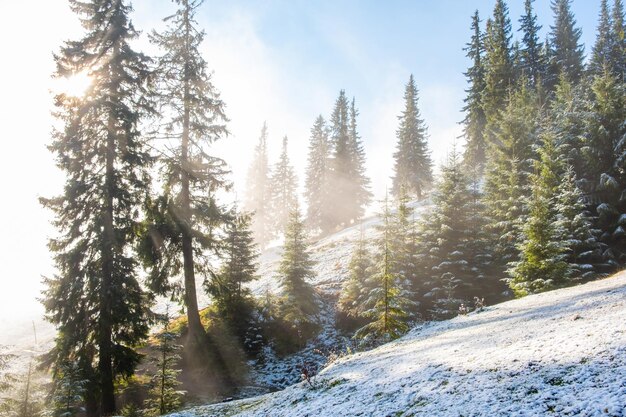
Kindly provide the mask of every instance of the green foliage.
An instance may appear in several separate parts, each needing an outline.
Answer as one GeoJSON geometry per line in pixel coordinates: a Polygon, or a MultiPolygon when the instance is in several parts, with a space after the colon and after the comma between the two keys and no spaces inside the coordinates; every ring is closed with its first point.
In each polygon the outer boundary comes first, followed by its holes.
{"type": "Polygon", "coordinates": [[[83,409],[82,404],[88,381],[83,378],[83,373],[77,363],[63,363],[58,367],[54,376],[54,380],[51,405],[52,409],[52,415],[55,417],[73,417],[79,414],[83,409]]]}
{"type": "Polygon", "coordinates": [[[148,392],[148,398],[145,402],[145,409],[143,414],[146,416],[157,416],[170,413],[180,408],[185,392],[177,389],[181,384],[178,380],[179,375],[181,371],[176,368],[180,357],[176,352],[181,348],[176,343],[179,337],[177,334],[170,331],[169,324],[170,318],[168,312],[163,318],[163,327],[156,337],[158,342],[157,349],[157,355],[151,358],[155,369],[150,382],[150,388],[148,392]]]}
{"type": "Polygon", "coordinates": [[[258,144],[255,146],[253,159],[249,168],[246,184],[246,194],[245,209],[253,214],[252,229],[256,242],[263,248],[271,241],[275,234],[271,227],[271,206],[270,169],[268,159],[268,149],[267,144],[268,134],[267,123],[264,122],[258,144]]]}
{"type": "Polygon", "coordinates": [[[270,187],[272,194],[272,225],[275,230],[280,233],[286,233],[291,213],[297,206],[297,196],[296,192],[297,186],[297,178],[293,167],[290,162],[287,149],[288,143],[287,137],[285,136],[282,143],[282,151],[280,155],[278,163],[274,166],[270,181],[270,187]]]}
{"type": "Polygon", "coordinates": [[[527,79],[530,85],[539,87],[543,78],[545,77],[546,65],[546,58],[544,54],[543,46],[539,39],[539,33],[542,27],[537,22],[537,16],[534,12],[532,6],[533,0],[525,0],[525,13],[520,19],[520,31],[523,33],[520,64],[522,75],[527,79]]]}
{"type": "Polygon", "coordinates": [[[330,177],[330,141],[328,136],[329,132],[324,119],[321,115],[316,119],[311,131],[308,160],[305,184],[305,194],[307,202],[307,212],[306,219],[307,227],[314,232],[322,231],[324,226],[328,224],[330,215],[329,210],[331,206],[329,199],[330,187],[332,186],[329,181],[330,177]]]}
{"type": "Polygon", "coordinates": [[[570,7],[571,0],[551,0],[551,7],[554,14],[554,24],[550,28],[549,40],[550,44],[549,67],[548,75],[546,79],[548,90],[552,90],[561,75],[569,81],[576,84],[581,78],[583,74],[583,67],[584,47],[580,43],[581,29],[576,26],[576,22],[570,7]]]}
{"type": "Polygon", "coordinates": [[[404,97],[405,105],[403,112],[399,117],[400,124],[396,133],[397,139],[396,151],[394,155],[394,171],[392,193],[395,197],[399,197],[403,187],[405,192],[415,196],[420,199],[432,183],[432,163],[428,146],[426,125],[420,114],[418,106],[418,93],[413,76],[411,75],[405,89],[404,97]]]}

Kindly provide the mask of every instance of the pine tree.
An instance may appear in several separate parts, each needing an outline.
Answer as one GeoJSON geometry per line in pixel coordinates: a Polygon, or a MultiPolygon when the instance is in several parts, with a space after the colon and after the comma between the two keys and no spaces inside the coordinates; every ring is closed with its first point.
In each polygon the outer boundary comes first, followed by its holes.
{"type": "Polygon", "coordinates": [[[623,197],[626,186],[625,166],[626,144],[626,102],[625,85],[607,70],[602,75],[595,78],[592,88],[592,94],[586,128],[587,136],[584,140],[583,155],[585,162],[585,191],[593,207],[592,215],[598,216],[594,225],[601,231],[600,241],[603,245],[603,256],[610,269],[614,269],[626,262],[626,205],[623,197]]]}
{"type": "Polygon", "coordinates": [[[394,172],[392,190],[394,196],[398,197],[402,189],[420,199],[432,183],[432,163],[427,141],[427,129],[418,109],[418,93],[413,76],[411,75],[404,94],[405,106],[402,114],[398,117],[400,124],[396,134],[398,140],[394,157],[394,172]]]}
{"type": "Polygon", "coordinates": [[[6,350],[6,346],[0,345],[0,416],[4,416],[11,411],[11,400],[10,395],[14,389],[15,379],[15,375],[9,372],[9,363],[15,359],[15,355],[4,353],[6,350]]]}
{"type": "Polygon", "coordinates": [[[520,19],[520,30],[523,35],[522,39],[521,60],[521,66],[523,74],[531,86],[539,86],[542,79],[545,74],[545,57],[542,52],[543,46],[539,39],[539,32],[542,26],[537,23],[537,16],[534,12],[532,6],[533,0],[525,0],[525,13],[520,19]]]}
{"type": "Polygon", "coordinates": [[[316,319],[319,309],[316,300],[315,290],[306,280],[314,277],[313,265],[308,252],[304,224],[297,206],[291,212],[285,235],[285,240],[282,257],[278,269],[278,279],[280,283],[282,296],[280,303],[280,313],[283,320],[305,338],[312,335],[317,328],[316,319]]]}
{"type": "Polygon", "coordinates": [[[321,115],[317,117],[311,131],[311,135],[309,147],[308,163],[306,173],[305,188],[307,204],[307,211],[306,222],[309,229],[315,232],[326,230],[328,226],[330,213],[328,213],[329,202],[328,199],[329,188],[331,185],[329,182],[329,172],[330,144],[328,134],[328,130],[324,119],[321,115]]]}
{"type": "Polygon", "coordinates": [[[365,157],[356,127],[356,120],[357,112],[353,103],[351,107],[343,89],[341,90],[332,114],[330,130],[332,150],[330,164],[330,183],[332,187],[329,196],[331,218],[329,222],[327,232],[338,226],[349,224],[362,216],[364,208],[371,196],[368,188],[369,180],[365,175],[365,157]]]}
{"type": "Polygon", "coordinates": [[[196,274],[208,275],[206,256],[218,246],[213,230],[225,220],[223,210],[218,206],[214,197],[217,190],[229,188],[225,178],[227,171],[225,161],[210,154],[210,145],[228,133],[225,124],[224,104],[214,86],[205,60],[199,51],[205,34],[198,27],[194,17],[203,0],[176,0],[179,8],[173,15],[164,19],[169,24],[163,33],[152,32],[151,40],[163,53],[159,58],[156,71],[158,103],[161,109],[162,125],[159,133],[169,140],[167,148],[170,154],[164,153],[161,159],[163,166],[163,193],[150,208],[153,223],[149,225],[150,232],[146,237],[146,244],[153,246],[145,251],[153,255],[149,262],[153,269],[150,285],[156,293],[164,293],[170,289],[167,280],[181,275],[182,265],[184,303],[187,316],[187,341],[186,348],[190,354],[207,353],[207,336],[199,316],[196,285],[196,274]],[[157,224],[156,220],[163,220],[167,224],[157,224]]]}
{"type": "Polygon", "coordinates": [[[465,112],[465,117],[463,121],[466,144],[463,158],[465,164],[469,169],[482,174],[486,160],[485,154],[486,150],[485,135],[486,119],[482,101],[482,93],[485,88],[484,43],[483,36],[480,29],[480,21],[477,9],[473,15],[471,24],[472,34],[471,42],[466,45],[465,51],[467,52],[466,56],[472,61],[472,65],[465,74],[469,84],[469,88],[465,90],[467,95],[464,101],[463,111],[465,112]]]}
{"type": "Polygon", "coordinates": [[[392,232],[392,216],[388,201],[386,198],[382,216],[383,224],[379,228],[381,235],[377,242],[377,252],[375,256],[377,260],[372,278],[373,283],[375,283],[367,295],[364,305],[365,311],[361,314],[370,321],[355,332],[355,338],[369,340],[373,342],[388,341],[398,338],[408,330],[411,317],[410,310],[413,306],[412,301],[406,297],[406,293],[401,279],[393,273],[393,254],[391,250],[392,232]]]}
{"type": "Polygon", "coordinates": [[[608,0],[601,0],[600,7],[600,12],[595,43],[592,51],[592,55],[589,64],[589,69],[592,74],[601,74],[609,63],[612,56],[612,49],[615,42],[612,25],[611,17],[608,5],[608,0]]]}
{"type": "Polygon", "coordinates": [[[279,160],[273,169],[270,180],[271,198],[271,204],[273,215],[273,229],[279,233],[284,233],[289,222],[291,213],[298,205],[296,192],[297,186],[297,178],[288,156],[288,138],[284,136],[282,146],[282,151],[280,155],[279,160]]]}
{"type": "Polygon", "coordinates": [[[535,94],[522,82],[518,90],[511,94],[508,104],[505,108],[497,125],[494,145],[490,148],[489,163],[486,171],[485,188],[485,202],[489,219],[488,228],[491,234],[494,259],[497,259],[502,273],[507,263],[514,260],[517,255],[517,245],[520,235],[520,227],[524,222],[526,211],[525,199],[529,196],[529,176],[532,171],[535,154],[533,148],[538,141],[539,127],[539,111],[537,107],[538,101],[535,94]]]}
{"type": "MultiPolygon", "coordinates": [[[[511,53],[511,23],[508,14],[508,8],[504,0],[497,0],[494,9],[493,18],[488,20],[485,41],[485,87],[482,97],[482,103],[488,124],[493,124],[498,117],[499,112],[505,107],[509,89],[514,80],[514,72],[511,53]]],[[[493,138],[489,137],[488,144],[493,138]]]]}
{"type": "Polygon", "coordinates": [[[552,0],[551,7],[554,14],[554,24],[551,28],[549,37],[551,48],[551,53],[549,65],[549,74],[546,81],[549,89],[551,92],[562,73],[571,83],[577,83],[581,78],[583,74],[583,69],[584,47],[580,43],[581,29],[576,27],[576,22],[570,7],[571,0],[552,0]]]}
{"type": "Polygon", "coordinates": [[[531,176],[532,188],[532,195],[529,201],[529,216],[522,229],[522,238],[518,246],[520,253],[519,261],[511,263],[509,284],[515,295],[519,297],[564,286],[574,277],[574,270],[567,261],[568,243],[564,238],[564,232],[556,221],[557,214],[555,200],[559,186],[559,177],[563,170],[559,159],[554,135],[547,131],[543,136],[543,142],[539,151],[540,155],[540,160],[536,162],[536,172],[531,176]]]}
{"type": "Polygon", "coordinates": [[[144,415],[149,417],[163,415],[171,413],[180,408],[185,392],[177,389],[181,384],[178,379],[181,370],[175,368],[180,358],[177,352],[181,349],[176,343],[180,336],[170,330],[170,317],[169,309],[161,319],[163,323],[163,327],[156,337],[158,344],[156,350],[156,354],[152,359],[155,370],[150,382],[150,388],[145,404],[144,415]]]}
{"type": "Polygon", "coordinates": [[[58,78],[85,72],[92,83],[82,98],[61,93],[55,97],[56,117],[65,126],[54,132],[54,140],[49,149],[56,155],[58,167],[67,174],[63,196],[40,201],[54,212],[60,236],[50,240],[49,246],[54,255],[58,275],[45,280],[47,288],[44,294],[47,317],[58,329],[55,348],[51,355],[56,367],[68,361],[80,363],[84,379],[89,380],[86,401],[86,416],[110,415],[115,412],[114,382],[117,376],[130,376],[141,358],[134,348],[148,333],[146,299],[137,279],[137,262],[133,253],[133,245],[138,224],[138,212],[149,183],[148,167],[151,161],[138,127],[141,119],[151,109],[145,98],[144,86],[149,74],[145,56],[134,51],[129,43],[138,35],[129,19],[131,7],[124,1],[89,0],[85,1],[70,0],[71,9],[80,17],[85,33],[84,37],[76,41],[67,41],[55,58],[58,78]]]}
{"type": "Polygon", "coordinates": [[[271,191],[269,186],[270,174],[267,143],[268,135],[267,123],[264,123],[261,132],[258,143],[255,148],[254,153],[253,160],[249,168],[246,185],[247,187],[246,195],[245,210],[253,213],[252,230],[256,240],[260,247],[263,248],[271,241],[274,236],[271,226],[271,191]]]}
{"type": "Polygon", "coordinates": [[[370,180],[367,176],[365,167],[366,161],[365,153],[360,136],[357,129],[357,117],[359,113],[355,106],[355,100],[353,96],[350,107],[349,116],[349,141],[351,150],[352,182],[354,201],[351,211],[351,216],[349,220],[356,221],[363,216],[366,207],[371,201],[372,195],[369,189],[370,185],[370,180]]]}
{"type": "Polygon", "coordinates": [[[612,65],[612,70],[614,74],[622,83],[626,81],[626,25],[624,17],[624,8],[622,0],[614,0],[612,11],[612,22],[611,39],[613,43],[611,50],[611,57],[610,61],[612,65]]]}
{"type": "Polygon", "coordinates": [[[367,295],[371,289],[371,269],[373,266],[371,258],[372,256],[361,233],[360,238],[355,249],[353,250],[349,265],[349,276],[344,285],[338,303],[338,310],[344,314],[351,320],[355,322],[361,322],[364,309],[364,305],[367,295]]]}
{"type": "Polygon", "coordinates": [[[82,379],[82,371],[76,362],[72,363],[64,363],[59,366],[54,377],[55,381],[52,396],[52,415],[55,417],[72,417],[77,415],[83,410],[82,403],[88,381],[82,379]]]}
{"type": "Polygon", "coordinates": [[[207,290],[212,296],[220,317],[243,342],[247,328],[251,325],[253,303],[250,292],[244,285],[256,279],[257,263],[258,254],[250,226],[251,218],[246,214],[237,214],[235,209],[232,215],[234,220],[227,225],[222,253],[223,263],[219,271],[207,285],[207,290]]]}

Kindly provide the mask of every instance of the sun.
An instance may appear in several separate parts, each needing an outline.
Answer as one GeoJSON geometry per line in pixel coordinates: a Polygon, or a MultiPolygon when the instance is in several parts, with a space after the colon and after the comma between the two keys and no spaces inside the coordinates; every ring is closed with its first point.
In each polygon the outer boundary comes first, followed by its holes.
{"type": "Polygon", "coordinates": [[[58,79],[57,91],[68,96],[75,97],[82,97],[86,93],[92,82],[92,79],[86,71],[82,71],[74,74],[70,76],[58,79]]]}

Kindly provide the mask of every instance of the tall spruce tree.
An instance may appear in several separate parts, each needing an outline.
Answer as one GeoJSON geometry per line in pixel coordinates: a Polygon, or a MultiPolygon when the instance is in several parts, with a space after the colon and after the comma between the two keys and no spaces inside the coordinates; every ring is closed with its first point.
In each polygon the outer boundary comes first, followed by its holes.
{"type": "Polygon", "coordinates": [[[572,0],[552,0],[551,7],[554,14],[554,25],[550,27],[550,32],[549,37],[551,49],[551,53],[549,65],[549,73],[546,81],[550,92],[554,87],[562,74],[572,83],[577,83],[581,78],[583,74],[583,70],[584,46],[580,43],[581,29],[576,26],[576,22],[570,6],[572,0]]]}
{"type": "Polygon", "coordinates": [[[614,0],[612,11],[612,25],[611,36],[612,44],[610,61],[613,73],[622,83],[626,82],[626,27],[624,7],[622,0],[614,0]]]}
{"type": "Polygon", "coordinates": [[[267,123],[264,123],[260,134],[259,141],[254,150],[254,156],[248,171],[246,186],[245,210],[253,213],[252,230],[256,241],[262,249],[273,239],[274,235],[272,228],[271,217],[272,209],[271,209],[270,170],[268,159],[268,149],[267,145],[268,133],[267,123]]]}
{"type": "Polygon", "coordinates": [[[501,117],[496,126],[495,142],[490,149],[490,160],[487,167],[485,185],[485,202],[489,219],[489,228],[493,240],[494,258],[498,260],[501,274],[504,270],[507,263],[513,261],[517,255],[517,246],[520,236],[520,228],[523,223],[526,212],[525,199],[530,195],[529,176],[533,169],[533,161],[535,157],[534,148],[538,141],[539,127],[539,113],[537,95],[528,87],[526,82],[521,82],[517,92],[511,93],[509,102],[503,111],[501,117]]]}
{"type": "Polygon", "coordinates": [[[542,26],[537,23],[537,16],[533,10],[532,4],[534,0],[525,0],[525,13],[520,19],[520,30],[522,33],[521,66],[523,74],[532,86],[540,86],[541,81],[545,75],[545,57],[543,54],[543,46],[539,38],[539,32],[542,26]]]}
{"type": "Polygon", "coordinates": [[[396,151],[394,155],[394,172],[392,190],[392,194],[398,198],[402,189],[420,199],[432,183],[432,163],[428,146],[427,128],[418,108],[418,94],[413,75],[411,75],[405,89],[404,97],[405,105],[402,114],[398,117],[400,124],[396,134],[397,138],[396,151]]]}
{"type": "Polygon", "coordinates": [[[288,138],[285,136],[282,143],[282,150],[278,161],[274,167],[272,173],[270,180],[271,197],[272,217],[274,230],[278,233],[286,233],[286,229],[290,219],[291,213],[298,205],[296,192],[297,186],[297,178],[293,167],[290,162],[288,152],[288,138]]]}
{"type": "MultiPolygon", "coordinates": [[[[499,113],[505,106],[509,89],[514,80],[514,71],[512,59],[511,40],[511,23],[508,14],[508,7],[504,0],[497,0],[494,8],[493,17],[487,21],[487,26],[485,40],[485,86],[482,98],[483,109],[488,123],[493,124],[498,117],[499,113]]],[[[488,141],[489,145],[493,139],[490,134],[488,141]]]]}
{"type": "Polygon", "coordinates": [[[600,11],[596,35],[596,40],[592,50],[591,58],[588,66],[591,73],[594,74],[601,74],[609,63],[612,57],[612,49],[615,42],[610,11],[608,4],[608,0],[601,0],[600,7],[600,11]]]}
{"type": "Polygon", "coordinates": [[[306,172],[305,189],[307,204],[307,211],[306,222],[309,229],[315,232],[322,231],[327,229],[329,213],[328,214],[329,204],[328,197],[329,187],[333,186],[329,183],[329,172],[330,144],[328,135],[328,131],[324,118],[320,115],[316,119],[311,131],[309,147],[308,162],[306,172]]]}
{"type": "Polygon", "coordinates": [[[168,139],[168,145],[161,159],[163,166],[163,192],[150,207],[152,224],[148,224],[149,232],[146,240],[149,263],[152,267],[150,287],[157,293],[165,293],[172,290],[169,278],[179,278],[182,266],[183,297],[187,318],[187,336],[186,349],[191,356],[207,351],[207,336],[199,316],[196,285],[196,274],[209,275],[207,257],[220,246],[216,239],[214,229],[225,221],[223,209],[218,206],[214,197],[217,190],[229,188],[225,176],[228,172],[224,161],[210,154],[210,145],[228,134],[225,124],[224,104],[212,82],[205,60],[199,50],[205,34],[198,27],[195,16],[203,0],[174,0],[179,7],[175,13],[164,20],[169,24],[162,33],[152,32],[151,41],[163,51],[157,62],[156,74],[157,86],[157,97],[162,118],[159,134],[168,139]]]}
{"type": "Polygon", "coordinates": [[[472,34],[471,41],[467,44],[465,49],[467,57],[472,61],[472,66],[466,71],[465,75],[469,84],[464,101],[463,111],[465,112],[465,117],[463,121],[464,129],[464,135],[466,140],[465,151],[463,157],[465,165],[471,170],[475,171],[481,175],[483,171],[486,160],[486,148],[485,135],[486,119],[482,101],[482,93],[485,88],[484,43],[483,35],[480,28],[480,19],[477,9],[473,15],[471,24],[472,34]]]}
{"type": "Polygon", "coordinates": [[[370,203],[372,196],[370,189],[370,180],[367,176],[365,167],[366,161],[365,153],[361,139],[357,129],[357,117],[359,113],[355,105],[355,98],[353,97],[350,107],[349,116],[349,137],[351,152],[352,190],[353,188],[354,202],[353,207],[351,207],[351,216],[350,220],[355,221],[359,219],[363,216],[366,206],[370,203]]]}
{"type": "Polygon", "coordinates": [[[42,204],[54,212],[60,236],[50,240],[49,248],[53,252],[58,274],[45,280],[44,304],[48,318],[58,329],[55,346],[51,354],[56,370],[65,362],[79,362],[82,372],[82,378],[89,381],[85,397],[87,416],[111,415],[116,412],[114,382],[117,377],[132,375],[140,358],[135,346],[148,335],[147,301],[137,279],[137,262],[133,252],[133,245],[138,227],[138,212],[149,184],[148,168],[151,162],[144,139],[138,127],[142,117],[151,109],[144,97],[145,83],[149,74],[145,56],[133,50],[129,43],[138,35],[129,19],[131,8],[125,1],[90,0],[86,1],[69,0],[71,8],[80,18],[85,34],[80,40],[66,42],[55,57],[57,77],[68,77],[78,73],[86,73],[90,80],[90,86],[81,98],[62,93],[55,97],[56,117],[64,126],[54,132],[54,140],[49,148],[56,156],[58,167],[67,174],[64,192],[59,198],[41,199],[42,204]]]}

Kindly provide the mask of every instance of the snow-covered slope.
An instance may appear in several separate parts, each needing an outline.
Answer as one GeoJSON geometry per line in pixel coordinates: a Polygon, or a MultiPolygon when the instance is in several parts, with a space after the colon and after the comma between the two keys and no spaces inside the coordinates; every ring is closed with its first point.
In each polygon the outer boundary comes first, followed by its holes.
{"type": "Polygon", "coordinates": [[[340,359],[318,374],[312,388],[305,381],[279,392],[233,402],[201,407],[174,414],[179,417],[240,416],[557,416],[626,416],[626,271],[613,277],[580,286],[532,296],[504,303],[445,322],[431,323],[414,329],[403,338],[368,352],[358,353],[340,359]]]}

